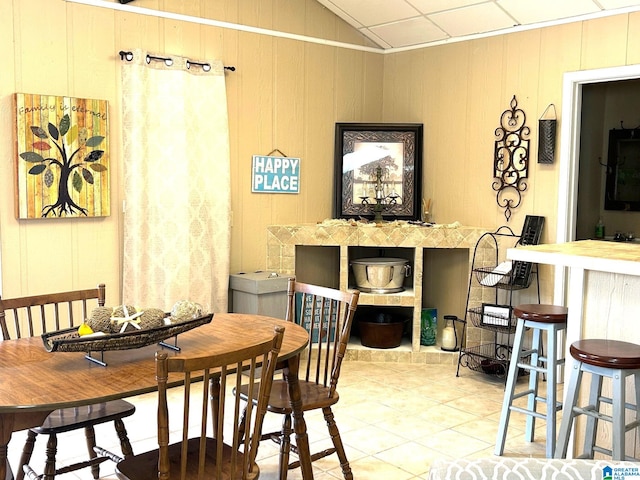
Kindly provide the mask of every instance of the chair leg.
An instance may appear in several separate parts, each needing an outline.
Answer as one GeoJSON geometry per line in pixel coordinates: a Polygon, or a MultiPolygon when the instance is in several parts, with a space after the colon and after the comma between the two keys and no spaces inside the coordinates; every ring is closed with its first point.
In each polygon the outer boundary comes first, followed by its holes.
{"type": "Polygon", "coordinates": [[[343,475],[345,480],[353,480],[353,476],[344,448],[334,416],[330,407],[325,407],[323,410],[324,417],[337,455],[339,460],[343,475]]]}
{"type": "Polygon", "coordinates": [[[291,445],[292,423],[291,415],[285,413],[283,420],[280,444],[279,469],[279,480],[287,480],[289,458],[290,456],[291,445]]]}
{"type": "Polygon", "coordinates": [[[114,422],[116,432],[119,439],[120,440],[121,450],[125,458],[133,455],[133,451],[126,429],[125,425],[122,419],[115,419],[114,422]]]}
{"type": "Polygon", "coordinates": [[[15,480],[24,480],[24,471],[23,469],[24,465],[28,464],[31,458],[33,451],[37,434],[37,433],[31,430],[28,430],[27,436],[19,462],[18,469],[16,475],[15,480]]]}
{"type": "MultiPolygon", "coordinates": [[[[93,426],[86,426],[85,429],[85,435],[88,453],[91,460],[97,457],[97,455],[94,449],[96,446],[95,430],[94,430],[93,426]]],[[[99,465],[95,464],[96,465],[91,465],[91,469],[92,475],[95,480],[99,480],[99,465]]]]}
{"type": "Polygon", "coordinates": [[[557,460],[566,458],[567,454],[569,439],[571,432],[575,415],[573,410],[575,406],[578,395],[578,386],[580,383],[582,375],[581,362],[575,360],[573,366],[569,380],[565,387],[566,389],[566,401],[564,405],[562,419],[554,456],[557,460]]]}

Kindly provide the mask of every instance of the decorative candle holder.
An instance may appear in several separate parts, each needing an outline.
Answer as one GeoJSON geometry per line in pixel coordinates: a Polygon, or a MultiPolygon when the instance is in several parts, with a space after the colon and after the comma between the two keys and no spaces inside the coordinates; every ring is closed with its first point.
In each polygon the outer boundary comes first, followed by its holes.
{"type": "Polygon", "coordinates": [[[359,197],[363,205],[369,206],[374,214],[374,220],[377,224],[383,222],[382,212],[394,205],[396,205],[401,198],[393,189],[389,194],[385,193],[389,190],[389,186],[385,179],[388,175],[388,169],[378,166],[376,168],[372,179],[374,191],[374,198],[372,199],[368,196],[364,196],[359,197]]]}

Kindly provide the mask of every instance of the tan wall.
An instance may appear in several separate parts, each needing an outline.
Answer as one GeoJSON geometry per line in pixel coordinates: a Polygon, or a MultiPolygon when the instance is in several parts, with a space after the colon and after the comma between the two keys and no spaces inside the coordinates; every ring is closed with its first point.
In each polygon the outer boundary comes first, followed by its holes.
{"type": "MultiPolygon", "coordinates": [[[[458,221],[466,225],[494,228],[507,223],[501,209],[497,205],[492,183],[494,132],[498,126],[501,113],[509,108],[509,103],[514,95],[527,116],[527,124],[531,129],[530,167],[527,190],[522,194],[522,203],[508,223],[516,233],[520,232],[526,214],[541,215],[547,218],[542,242],[548,243],[556,239],[559,161],[551,165],[537,163],[538,119],[550,103],[555,104],[560,128],[562,121],[562,82],[564,72],[632,64],[640,61],[639,34],[640,14],[635,13],[458,43],[385,56],[383,110],[383,121],[405,121],[424,122],[425,129],[423,193],[425,198],[432,198],[432,211],[436,222],[448,223],[458,221]]],[[[552,276],[549,268],[542,266],[543,301],[552,301],[552,276]]]]}
{"type": "MultiPolygon", "coordinates": [[[[567,71],[640,63],[640,14],[632,14],[388,55],[363,52],[200,25],[122,13],[55,0],[14,0],[0,2],[0,103],[0,227],[4,296],[83,287],[102,281],[108,283],[108,302],[118,302],[121,243],[121,185],[122,169],[118,50],[136,47],[200,59],[219,58],[239,70],[227,75],[231,144],[233,221],[231,271],[250,271],[265,267],[266,225],[321,221],[332,214],[334,122],[348,121],[422,122],[425,126],[424,197],[432,198],[435,220],[491,228],[506,223],[491,188],[493,133],[513,94],[527,114],[532,140],[529,186],[510,223],[517,232],[527,212],[548,217],[543,242],[554,239],[559,165],[536,164],[537,119],[549,103],[555,103],[560,118],[562,75],[567,71]],[[10,98],[14,92],[39,93],[108,99],[111,113],[112,216],[101,219],[16,221],[13,211],[13,124],[10,98]],[[268,153],[277,148],[285,154],[302,158],[300,195],[267,195],[250,193],[251,155],[268,153]]],[[[140,0],[136,6],[159,8],[170,6],[180,13],[347,42],[364,42],[354,31],[314,1],[266,0],[176,2],[169,0],[140,0]]]]}
{"type": "MultiPolygon", "coordinates": [[[[107,285],[107,303],[119,303],[122,224],[120,209],[122,176],[119,65],[118,51],[139,47],[155,53],[183,55],[193,59],[221,59],[238,70],[227,74],[232,173],[232,203],[233,215],[231,271],[263,269],[266,259],[266,225],[278,223],[314,222],[330,216],[332,206],[333,126],[336,121],[381,121],[383,55],[182,22],[166,20],[69,3],[62,0],[3,0],[0,4],[0,108],[0,234],[2,245],[2,294],[6,297],[91,286],[104,281],[107,285]],[[110,106],[112,216],[104,218],[16,220],[14,213],[14,154],[11,98],[14,92],[37,93],[107,99],[110,106]],[[277,148],[287,155],[302,158],[300,195],[266,195],[250,193],[251,155],[268,153],[277,148]]],[[[362,37],[314,0],[238,0],[187,2],[168,0],[138,0],[135,6],[151,8],[171,8],[173,12],[350,43],[365,44],[362,37]]]]}

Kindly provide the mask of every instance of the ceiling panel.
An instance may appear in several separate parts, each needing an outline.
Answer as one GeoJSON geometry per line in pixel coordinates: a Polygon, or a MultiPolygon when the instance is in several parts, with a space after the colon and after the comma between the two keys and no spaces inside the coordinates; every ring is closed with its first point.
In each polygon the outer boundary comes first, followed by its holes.
{"type": "Polygon", "coordinates": [[[452,37],[469,35],[484,32],[488,32],[508,28],[515,25],[516,21],[511,17],[495,3],[491,2],[436,13],[429,15],[429,18],[452,37]]]}
{"type": "Polygon", "coordinates": [[[640,10],[640,0],[317,0],[323,5],[357,29],[382,49],[392,49],[415,48],[480,36],[506,33],[524,28],[533,28],[561,22],[578,21],[589,18],[640,10]]]}
{"type": "Polygon", "coordinates": [[[600,11],[596,4],[591,1],[579,0],[536,0],[535,2],[518,0],[497,0],[499,6],[509,12],[518,20],[520,24],[528,24],[572,17],[593,13],[600,11]]]}
{"type": "Polygon", "coordinates": [[[377,35],[392,47],[401,47],[407,45],[413,45],[431,42],[448,38],[447,34],[432,22],[423,17],[417,17],[391,24],[385,24],[375,27],[371,27],[369,30],[377,35]]]}

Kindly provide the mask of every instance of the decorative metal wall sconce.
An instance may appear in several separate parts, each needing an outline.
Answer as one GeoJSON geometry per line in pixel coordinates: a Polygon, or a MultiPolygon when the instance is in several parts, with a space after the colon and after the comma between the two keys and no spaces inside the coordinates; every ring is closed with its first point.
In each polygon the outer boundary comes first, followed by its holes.
{"type": "Polygon", "coordinates": [[[529,154],[529,139],[530,129],[526,125],[526,113],[518,107],[515,94],[510,103],[510,109],[503,112],[500,118],[500,126],[495,130],[494,165],[494,175],[496,179],[491,186],[497,192],[496,199],[498,206],[505,210],[504,214],[507,221],[509,221],[513,210],[520,205],[522,198],[522,193],[527,187],[525,180],[528,174],[529,154]]]}
{"type": "Polygon", "coordinates": [[[538,163],[549,164],[554,162],[556,133],[557,127],[556,113],[554,104],[550,104],[545,110],[539,120],[538,151],[538,163]]]}

